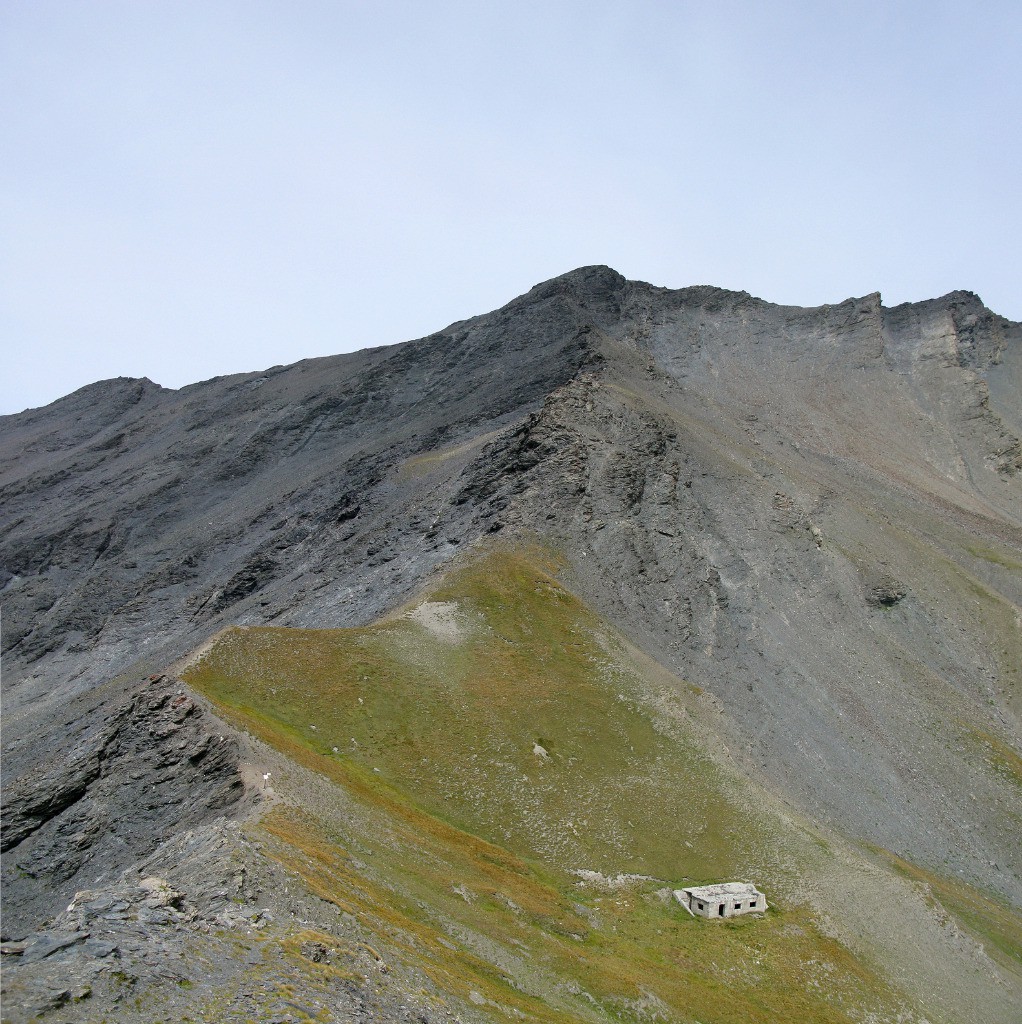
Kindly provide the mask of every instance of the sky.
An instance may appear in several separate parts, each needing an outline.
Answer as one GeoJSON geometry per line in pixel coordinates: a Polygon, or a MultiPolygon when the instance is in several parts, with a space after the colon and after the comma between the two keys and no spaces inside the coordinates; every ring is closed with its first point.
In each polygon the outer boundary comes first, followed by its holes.
{"type": "Polygon", "coordinates": [[[503,304],[539,282],[586,264],[609,264],[628,277],[671,287],[713,283],[786,304],[818,305],[880,290],[887,305],[971,289],[998,313],[1022,321],[1022,4],[1015,0],[844,2],[651,2],[303,0],[0,0],[0,414],[42,405],[97,379],[146,376],[167,387],[420,336],[503,304]]]}

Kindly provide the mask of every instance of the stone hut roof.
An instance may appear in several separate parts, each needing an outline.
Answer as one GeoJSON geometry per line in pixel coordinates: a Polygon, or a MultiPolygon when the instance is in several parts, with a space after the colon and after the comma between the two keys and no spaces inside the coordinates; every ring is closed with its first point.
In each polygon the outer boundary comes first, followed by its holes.
{"type": "Polygon", "coordinates": [[[719,883],[707,886],[685,888],[683,891],[698,899],[709,901],[717,899],[739,896],[755,896],[762,895],[753,884],[740,882],[730,882],[726,883],[719,883]]]}

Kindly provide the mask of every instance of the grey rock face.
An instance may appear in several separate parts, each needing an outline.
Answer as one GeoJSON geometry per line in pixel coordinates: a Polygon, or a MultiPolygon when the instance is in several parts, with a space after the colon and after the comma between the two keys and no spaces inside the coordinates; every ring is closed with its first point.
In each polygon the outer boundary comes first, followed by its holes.
{"type": "Polygon", "coordinates": [[[155,671],[226,621],[301,620],[312,593],[332,624],[366,620],[388,605],[456,545],[471,539],[467,521],[451,522],[445,490],[397,470],[417,454],[468,443],[538,407],[550,390],[570,379],[591,356],[586,327],[589,303],[604,304],[618,275],[598,270],[570,275],[491,314],[466,321],[418,342],[209,381],[170,393],[146,381],[102,381],[45,408],[0,419],[0,563],[8,714],[56,694],[51,680],[61,677],[60,700],[126,669],[155,671]]]}
{"type": "MultiPolygon", "coordinates": [[[[236,742],[232,737],[215,732],[215,722],[172,680],[162,676],[146,682],[116,706],[83,698],[72,702],[60,725],[46,736],[54,741],[47,766],[4,781],[3,836],[4,937],[20,938],[62,908],[75,890],[101,878],[109,878],[180,830],[205,821],[237,806],[245,791],[238,771],[236,742]]],[[[30,738],[22,738],[12,752],[11,762],[16,764],[18,751],[30,738]]],[[[31,960],[31,948],[23,954],[31,960]]]]}

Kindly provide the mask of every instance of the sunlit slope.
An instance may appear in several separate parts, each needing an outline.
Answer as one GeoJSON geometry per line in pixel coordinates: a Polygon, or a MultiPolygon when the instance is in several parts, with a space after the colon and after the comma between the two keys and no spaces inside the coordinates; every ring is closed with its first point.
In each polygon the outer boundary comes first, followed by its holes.
{"type": "MultiPolygon", "coordinates": [[[[481,1007],[553,1019],[657,1015],[680,1020],[735,1021],[900,1019],[927,991],[929,1019],[957,1020],[955,991],[941,992],[941,957],[956,955],[941,925],[941,910],[895,873],[851,856],[790,816],[735,771],[713,739],[713,702],[629,648],[555,579],[556,563],[541,552],[492,551],[452,572],[417,604],[378,624],[355,630],[236,629],[227,631],[185,677],[242,727],[339,787],[343,801],[291,794],[303,806],[278,808],[264,822],[269,852],[302,874],[312,889],[400,946],[442,989],[481,1007]],[[664,891],[673,886],[723,879],[751,879],[762,886],[775,906],[767,916],[714,924],[690,918],[664,891]],[[905,902],[897,921],[869,920],[891,898],[905,902]]],[[[1012,917],[996,922],[1000,969],[976,947],[969,950],[1013,982],[1012,917]]],[[[1003,993],[995,992],[979,1019],[1002,1020],[1003,993]]],[[[974,977],[953,988],[983,990],[987,979],[974,977]]]]}

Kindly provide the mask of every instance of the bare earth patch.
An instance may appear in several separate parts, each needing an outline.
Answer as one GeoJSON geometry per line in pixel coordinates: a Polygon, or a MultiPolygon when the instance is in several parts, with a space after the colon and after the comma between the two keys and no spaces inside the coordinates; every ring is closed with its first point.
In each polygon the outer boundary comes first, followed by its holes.
{"type": "Polygon", "coordinates": [[[408,617],[438,637],[449,642],[456,643],[464,638],[465,632],[457,618],[458,602],[441,601],[437,602],[426,601],[408,613],[408,617]]]}

